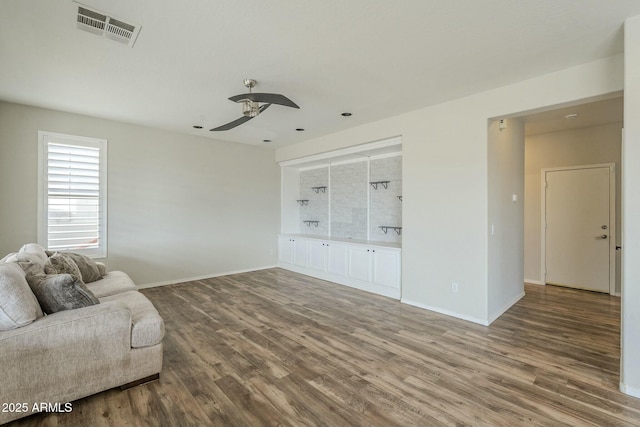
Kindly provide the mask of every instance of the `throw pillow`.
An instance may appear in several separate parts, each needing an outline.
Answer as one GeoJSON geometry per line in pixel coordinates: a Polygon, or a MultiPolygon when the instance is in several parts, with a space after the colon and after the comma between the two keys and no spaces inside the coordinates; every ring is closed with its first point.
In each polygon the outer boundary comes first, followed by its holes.
{"type": "Polygon", "coordinates": [[[23,245],[19,251],[20,252],[24,252],[31,253],[36,255],[41,259],[43,263],[47,261],[48,256],[46,255],[45,248],[40,245],[36,243],[28,243],[24,245],[23,245]]]}
{"type": "Polygon", "coordinates": [[[64,252],[63,255],[73,260],[77,266],[81,274],[82,281],[85,283],[89,283],[101,279],[103,275],[100,271],[97,263],[87,256],[79,253],[69,252],[64,252]]]}
{"type": "Polygon", "coordinates": [[[45,262],[36,254],[27,252],[20,252],[16,255],[16,259],[18,263],[32,263],[37,265],[40,269],[44,270],[45,266],[45,262]]]}
{"type": "Polygon", "coordinates": [[[79,277],[69,274],[33,274],[27,276],[28,282],[43,310],[47,314],[51,314],[59,311],[75,309],[98,304],[99,300],[95,296],[82,282],[79,277]]]}
{"type": "Polygon", "coordinates": [[[4,258],[0,259],[0,263],[16,262],[17,260],[17,253],[10,253],[3,257],[4,258]]]}
{"type": "Polygon", "coordinates": [[[25,274],[18,264],[12,263],[4,263],[0,265],[0,331],[4,331],[21,327],[29,324],[38,318],[44,316],[38,303],[25,278],[25,274]]]}
{"type": "Polygon", "coordinates": [[[104,263],[100,262],[96,262],[96,264],[100,273],[101,277],[103,277],[107,274],[106,271],[106,267],[104,263]]]}
{"type": "Polygon", "coordinates": [[[17,263],[23,270],[26,277],[30,275],[39,274],[44,274],[44,267],[40,263],[39,259],[33,260],[26,257],[22,257],[22,259],[17,261],[17,263]]]}
{"type": "Polygon", "coordinates": [[[45,266],[45,274],[70,274],[82,280],[82,276],[80,270],[74,261],[74,260],[62,253],[56,252],[48,258],[48,262],[45,266]]]}

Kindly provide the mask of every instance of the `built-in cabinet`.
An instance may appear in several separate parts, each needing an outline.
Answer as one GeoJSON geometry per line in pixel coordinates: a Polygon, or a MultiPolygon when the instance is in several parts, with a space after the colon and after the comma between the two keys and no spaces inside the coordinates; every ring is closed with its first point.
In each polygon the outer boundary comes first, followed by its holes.
{"type": "Polygon", "coordinates": [[[398,299],[400,298],[401,270],[401,249],[397,247],[361,242],[354,243],[337,240],[301,236],[281,235],[279,239],[279,265],[284,268],[311,276],[398,299]]]}
{"type": "Polygon", "coordinates": [[[279,240],[279,265],[284,268],[323,279],[399,299],[401,291],[402,171],[401,140],[397,137],[306,158],[282,162],[282,225],[279,240]]]}

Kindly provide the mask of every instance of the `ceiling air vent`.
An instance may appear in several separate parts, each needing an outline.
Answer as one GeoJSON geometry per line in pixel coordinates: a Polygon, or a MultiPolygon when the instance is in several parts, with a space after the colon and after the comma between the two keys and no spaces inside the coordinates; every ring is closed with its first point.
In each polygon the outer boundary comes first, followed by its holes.
{"type": "Polygon", "coordinates": [[[85,6],[79,6],[77,14],[77,28],[85,31],[90,32],[132,47],[139,33],[140,26],[124,22],[96,10],[90,9],[85,6]]]}

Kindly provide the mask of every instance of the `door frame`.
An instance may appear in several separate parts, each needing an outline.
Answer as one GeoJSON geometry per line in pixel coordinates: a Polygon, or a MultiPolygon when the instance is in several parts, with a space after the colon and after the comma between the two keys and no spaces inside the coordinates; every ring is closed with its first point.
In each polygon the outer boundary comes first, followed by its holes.
{"type": "Polygon", "coordinates": [[[541,279],[543,285],[546,285],[546,196],[547,192],[546,179],[547,172],[565,171],[598,168],[609,168],[610,175],[609,186],[609,213],[610,217],[609,232],[609,295],[615,295],[615,290],[616,256],[615,252],[616,240],[616,209],[615,202],[616,192],[615,169],[615,163],[602,163],[596,164],[570,166],[547,168],[541,168],[541,268],[541,279]]]}

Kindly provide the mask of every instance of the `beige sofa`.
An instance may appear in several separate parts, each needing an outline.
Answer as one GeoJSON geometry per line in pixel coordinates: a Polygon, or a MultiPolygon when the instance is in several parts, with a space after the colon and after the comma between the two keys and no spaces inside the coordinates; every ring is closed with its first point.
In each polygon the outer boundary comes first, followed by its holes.
{"type": "Polygon", "coordinates": [[[156,378],[162,368],[164,322],[150,301],[140,293],[128,275],[119,271],[108,272],[99,280],[85,285],[98,298],[99,304],[43,315],[39,307],[32,305],[30,298],[38,302],[34,295],[29,296],[20,278],[19,270],[10,264],[16,257],[6,256],[0,264],[0,315],[0,322],[14,322],[12,329],[0,331],[0,420],[0,424],[43,410],[71,411],[74,405],[66,403],[112,388],[156,378]],[[12,306],[13,297],[24,299],[31,310],[15,313],[12,306]],[[20,289],[20,296],[12,295],[20,289]]]}

